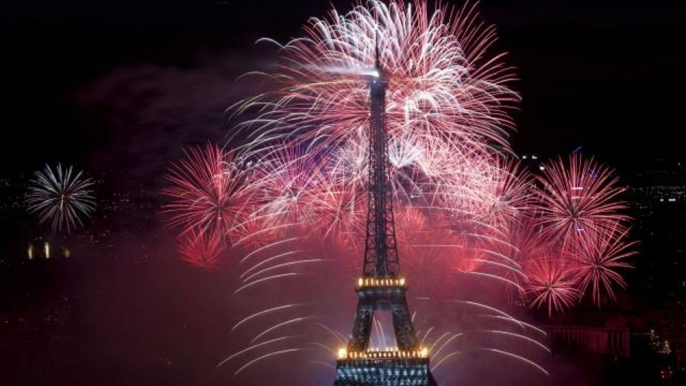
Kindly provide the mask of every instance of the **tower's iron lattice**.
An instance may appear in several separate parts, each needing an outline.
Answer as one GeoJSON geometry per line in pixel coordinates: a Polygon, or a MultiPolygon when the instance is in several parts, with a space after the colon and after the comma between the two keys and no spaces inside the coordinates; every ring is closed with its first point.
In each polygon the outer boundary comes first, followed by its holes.
{"type": "Polygon", "coordinates": [[[405,296],[407,288],[405,280],[400,275],[393,211],[392,188],[390,184],[385,104],[387,81],[380,65],[377,52],[373,75],[369,77],[370,99],[369,183],[366,234],[363,275],[358,281],[356,289],[358,300],[357,311],[351,338],[347,347],[339,349],[334,386],[412,386],[437,385],[430,371],[428,350],[419,346],[405,296]],[[370,347],[370,338],[375,310],[391,312],[397,347],[391,350],[376,350],[370,347]]]}

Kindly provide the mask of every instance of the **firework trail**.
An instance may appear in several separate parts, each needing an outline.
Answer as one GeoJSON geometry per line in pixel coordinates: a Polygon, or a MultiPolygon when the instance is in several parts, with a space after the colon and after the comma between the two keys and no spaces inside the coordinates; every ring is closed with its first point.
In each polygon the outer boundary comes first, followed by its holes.
{"type": "Polygon", "coordinates": [[[64,168],[59,164],[53,169],[47,164],[43,171],[35,171],[34,178],[30,181],[29,192],[26,200],[30,213],[38,213],[41,223],[50,221],[53,231],[61,231],[64,226],[68,232],[78,225],[82,225],[82,217],[88,217],[95,209],[94,195],[91,187],[93,183],[92,179],[83,177],[82,172],[74,173],[72,167],[64,168]]]}

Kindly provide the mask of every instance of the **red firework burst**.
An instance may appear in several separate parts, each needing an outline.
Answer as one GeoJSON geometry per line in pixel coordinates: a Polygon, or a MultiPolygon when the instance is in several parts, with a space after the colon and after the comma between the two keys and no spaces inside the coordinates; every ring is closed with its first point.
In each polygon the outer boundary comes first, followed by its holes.
{"type": "Polygon", "coordinates": [[[226,247],[220,235],[210,230],[198,230],[194,229],[179,236],[178,244],[183,260],[195,266],[207,269],[214,268],[222,255],[226,251],[226,247]]]}
{"type": "Polygon", "coordinates": [[[578,298],[579,294],[577,278],[575,274],[577,268],[567,259],[545,253],[539,254],[540,258],[536,258],[528,261],[523,268],[528,278],[526,289],[532,307],[538,307],[547,306],[548,315],[552,315],[553,312],[563,312],[564,310],[573,306],[578,298]]]}
{"type": "Polygon", "coordinates": [[[252,207],[254,200],[254,192],[249,184],[245,184],[247,177],[246,172],[235,162],[233,153],[208,143],[204,148],[200,147],[193,147],[185,151],[185,158],[177,163],[172,164],[166,176],[171,185],[163,189],[163,193],[171,198],[171,202],[162,209],[171,215],[168,225],[181,228],[183,233],[198,231],[211,231],[231,241],[230,235],[252,207]]]}

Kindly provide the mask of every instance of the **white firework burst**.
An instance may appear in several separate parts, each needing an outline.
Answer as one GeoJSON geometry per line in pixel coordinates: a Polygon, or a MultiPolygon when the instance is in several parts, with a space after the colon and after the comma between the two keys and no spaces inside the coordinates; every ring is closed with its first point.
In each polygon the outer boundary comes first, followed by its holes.
{"type": "Polygon", "coordinates": [[[34,172],[34,178],[30,181],[29,190],[26,202],[31,213],[38,213],[41,224],[50,220],[53,230],[60,231],[64,228],[69,232],[76,227],[83,224],[82,217],[88,217],[96,208],[92,187],[93,179],[82,177],[82,172],[75,173],[71,166],[64,168],[59,164],[53,169],[47,164],[43,170],[34,172]]]}

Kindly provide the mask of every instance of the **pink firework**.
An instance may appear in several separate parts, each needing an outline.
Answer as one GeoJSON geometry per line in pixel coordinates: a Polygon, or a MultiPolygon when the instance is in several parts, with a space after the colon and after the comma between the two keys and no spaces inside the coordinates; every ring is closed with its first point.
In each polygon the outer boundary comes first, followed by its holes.
{"type": "Polygon", "coordinates": [[[525,193],[524,190],[512,190],[507,192],[503,189],[515,188],[514,177],[511,171],[501,168],[505,161],[500,156],[488,153],[480,149],[471,149],[467,147],[454,148],[445,155],[441,156],[444,169],[441,175],[431,178],[432,189],[428,194],[432,196],[435,206],[440,206],[449,212],[453,217],[491,227],[491,222],[504,220],[515,208],[511,206],[527,196],[518,196],[506,197],[505,193],[525,193]]]}
{"type": "Polygon", "coordinates": [[[548,315],[552,315],[555,312],[563,312],[564,310],[573,306],[577,300],[579,296],[578,284],[576,276],[576,267],[567,259],[542,252],[539,257],[528,261],[525,266],[525,272],[528,278],[526,285],[527,294],[530,298],[530,306],[539,308],[543,306],[547,307],[548,315]]]}
{"type": "Polygon", "coordinates": [[[566,161],[561,158],[544,166],[543,175],[539,176],[540,188],[540,204],[538,208],[538,221],[542,228],[543,235],[553,240],[561,240],[566,251],[578,251],[584,242],[592,242],[598,238],[597,233],[602,238],[615,231],[618,225],[628,220],[628,216],[621,213],[627,208],[626,203],[618,198],[625,188],[618,186],[618,178],[612,169],[596,162],[593,158],[585,159],[579,154],[571,154],[566,161]]]}
{"type": "Polygon", "coordinates": [[[162,209],[171,215],[168,225],[181,228],[183,233],[198,231],[209,231],[218,233],[222,237],[226,237],[230,241],[230,236],[250,208],[253,201],[253,192],[250,188],[250,184],[246,184],[247,175],[234,160],[233,153],[208,143],[204,148],[200,147],[192,147],[185,152],[185,158],[169,167],[167,178],[170,183],[162,192],[171,198],[171,202],[162,209]]]}
{"type": "Polygon", "coordinates": [[[207,269],[214,268],[222,255],[226,250],[226,246],[219,234],[210,230],[198,230],[194,229],[179,236],[179,240],[178,244],[183,260],[195,266],[207,269]]]}
{"type": "Polygon", "coordinates": [[[579,289],[582,293],[588,291],[594,304],[600,307],[603,293],[613,300],[615,299],[614,287],[625,288],[626,284],[618,270],[632,268],[625,260],[637,252],[630,249],[637,243],[633,241],[627,241],[629,229],[617,227],[609,232],[598,233],[592,242],[584,243],[584,247],[575,257],[580,279],[579,289]]]}

